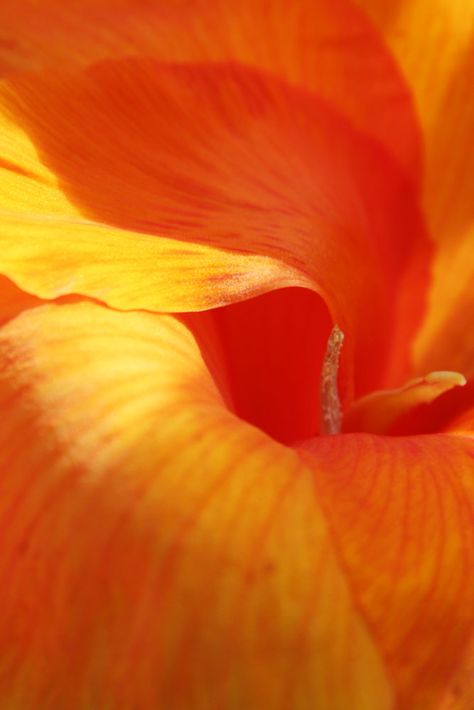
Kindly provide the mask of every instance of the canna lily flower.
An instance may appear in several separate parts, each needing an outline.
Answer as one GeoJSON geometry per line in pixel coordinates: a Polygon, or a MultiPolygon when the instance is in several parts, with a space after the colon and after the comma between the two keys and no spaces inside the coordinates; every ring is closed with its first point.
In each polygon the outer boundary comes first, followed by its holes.
{"type": "Polygon", "coordinates": [[[41,710],[395,710],[465,710],[474,707],[474,477],[473,184],[472,2],[463,0],[358,0],[172,0],[43,0],[4,0],[0,7],[0,405],[0,707],[41,710]]]}

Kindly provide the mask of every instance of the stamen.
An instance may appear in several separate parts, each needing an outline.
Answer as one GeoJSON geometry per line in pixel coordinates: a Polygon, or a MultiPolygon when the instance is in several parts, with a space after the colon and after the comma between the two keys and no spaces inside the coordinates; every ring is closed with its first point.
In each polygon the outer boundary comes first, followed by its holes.
{"type": "Polygon", "coordinates": [[[320,433],[323,435],[333,435],[341,432],[342,417],[338,392],[338,374],[340,354],[344,338],[344,334],[336,324],[332,330],[329,337],[321,371],[320,390],[321,421],[320,426],[320,433]]]}

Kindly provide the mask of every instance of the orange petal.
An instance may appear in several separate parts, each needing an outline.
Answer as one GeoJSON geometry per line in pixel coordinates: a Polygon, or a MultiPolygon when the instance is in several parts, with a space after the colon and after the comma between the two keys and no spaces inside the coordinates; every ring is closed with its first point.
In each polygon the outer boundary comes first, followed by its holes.
{"type": "Polygon", "coordinates": [[[0,333],[1,382],[0,465],[2,472],[0,504],[0,651],[2,659],[0,698],[4,707],[59,708],[240,708],[316,707],[321,700],[329,710],[348,707],[375,710],[391,707],[391,692],[382,663],[356,610],[313,492],[312,478],[294,453],[227,412],[190,332],[175,318],[141,313],[118,313],[90,304],[38,307],[10,322],[0,333]]]}
{"type": "Polygon", "coordinates": [[[435,263],[428,315],[417,341],[415,353],[417,372],[444,369],[458,370],[469,376],[474,375],[474,335],[471,328],[474,299],[472,284],[474,280],[473,224],[474,184],[472,177],[474,154],[473,124],[474,120],[474,0],[415,0],[386,3],[375,0],[358,0],[358,4],[367,10],[396,58],[413,93],[424,136],[425,174],[423,189],[423,202],[429,230],[439,247],[435,263]]]}
{"type": "Polygon", "coordinates": [[[1,270],[26,290],[47,298],[71,292],[94,296],[117,308],[188,311],[217,306],[283,286],[308,286],[320,293],[347,336],[345,356],[349,362],[355,350],[358,395],[381,385],[403,381],[410,364],[409,343],[423,311],[427,272],[427,245],[413,184],[378,142],[360,133],[325,102],[270,75],[237,65],[164,65],[150,59],[130,58],[99,64],[82,73],[20,77],[3,88],[7,158],[19,166],[0,183],[3,205],[1,270]],[[20,170],[40,176],[36,180],[19,175],[20,170]]]}
{"type": "Polygon", "coordinates": [[[465,656],[464,660],[447,689],[439,706],[439,710],[470,710],[474,705],[474,687],[473,683],[474,673],[474,640],[465,656]]]}
{"type": "Polygon", "coordinates": [[[178,310],[185,304],[191,309],[202,309],[238,298],[272,289],[291,278],[289,269],[285,270],[274,260],[256,255],[243,255],[206,245],[189,242],[185,245],[169,238],[152,239],[146,234],[116,228],[86,219],[58,187],[56,177],[39,159],[33,143],[5,114],[0,114],[0,173],[0,232],[3,250],[0,259],[0,272],[7,274],[28,291],[32,291],[44,298],[53,298],[73,293],[84,293],[116,305],[132,308],[143,307],[160,310],[178,310]]]}
{"type": "Polygon", "coordinates": [[[165,5],[133,0],[71,0],[66,5],[60,0],[44,0],[40,8],[34,0],[3,0],[0,6],[0,24],[3,40],[0,44],[0,74],[42,67],[80,66],[104,59],[135,55],[147,56],[170,62],[235,62],[264,70],[315,92],[329,101],[359,128],[374,135],[411,172],[415,174],[420,170],[420,155],[415,115],[408,90],[381,37],[363,12],[346,0],[316,3],[311,0],[237,0],[231,4],[226,0],[174,0],[165,5]]]}
{"type": "Polygon", "coordinates": [[[466,434],[473,437],[474,427],[474,386],[471,386],[470,406],[467,406],[456,415],[458,416],[453,416],[449,422],[445,427],[445,430],[456,433],[466,434]]]}
{"type": "Polygon", "coordinates": [[[315,495],[324,509],[341,565],[346,571],[354,598],[386,663],[388,672],[396,690],[397,708],[436,708],[441,706],[441,700],[456,692],[455,677],[464,678],[458,689],[455,707],[464,708],[472,692],[472,683],[465,683],[465,672],[470,664],[469,645],[474,639],[474,441],[470,437],[439,435],[420,437],[379,437],[359,433],[315,439],[303,457],[314,472],[315,495]]]}
{"type": "Polygon", "coordinates": [[[474,308],[474,230],[470,226],[464,233],[464,237],[458,247],[451,248],[449,242],[440,249],[434,263],[434,273],[429,299],[427,318],[422,325],[415,344],[414,355],[414,364],[417,372],[432,368],[450,368],[461,371],[468,377],[474,378],[474,331],[472,327],[474,308]]]}
{"type": "Polygon", "coordinates": [[[227,412],[190,331],[173,317],[139,313],[118,313],[90,304],[44,306],[25,313],[0,330],[2,410],[0,460],[4,473],[0,501],[0,579],[9,581],[0,585],[0,647],[4,653],[0,692],[6,706],[43,707],[157,707],[244,707],[253,710],[293,707],[389,709],[397,698],[401,707],[428,708],[449,689],[474,625],[473,446],[466,437],[450,436],[392,439],[362,435],[321,438],[301,458],[227,412]]]}
{"type": "Polygon", "coordinates": [[[428,4],[425,0],[395,1],[389,5],[379,0],[358,0],[358,4],[369,13],[396,58],[413,93],[424,136],[425,170],[424,199],[430,227],[437,242],[451,252],[466,238],[472,225],[472,205],[474,201],[474,189],[471,170],[474,159],[474,142],[472,136],[472,125],[474,121],[474,98],[472,90],[474,79],[474,0],[435,0],[428,4]]]}
{"type": "Polygon", "coordinates": [[[344,430],[349,431],[365,431],[375,433],[387,433],[398,420],[420,405],[431,403],[441,395],[455,387],[466,385],[466,379],[458,373],[452,372],[432,372],[422,378],[413,379],[400,388],[391,390],[382,390],[374,392],[359,399],[351,406],[344,420],[344,430]]]}
{"type": "Polygon", "coordinates": [[[0,276],[0,325],[2,325],[25,309],[32,308],[39,305],[45,305],[41,300],[16,288],[14,284],[7,279],[0,276]]]}

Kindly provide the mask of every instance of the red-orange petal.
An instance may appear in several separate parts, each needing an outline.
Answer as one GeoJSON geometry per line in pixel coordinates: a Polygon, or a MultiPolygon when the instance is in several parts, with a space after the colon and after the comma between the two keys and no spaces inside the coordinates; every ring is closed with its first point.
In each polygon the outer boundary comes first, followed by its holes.
{"type": "MultiPolygon", "coordinates": [[[[469,665],[470,648],[474,635],[474,438],[465,436],[385,437],[357,434],[317,439],[308,446],[311,453],[302,454],[314,473],[315,495],[325,511],[335,546],[359,608],[385,661],[396,692],[396,707],[420,709],[441,707],[441,699],[456,694],[455,676],[462,677],[469,665]]],[[[454,708],[465,708],[474,686],[464,680],[458,689],[454,708]]]]}
{"type": "Polygon", "coordinates": [[[132,0],[71,0],[66,5],[60,0],[44,0],[40,8],[34,0],[4,0],[0,7],[0,75],[31,69],[86,65],[102,59],[140,55],[177,63],[235,62],[259,69],[311,90],[328,101],[358,128],[376,137],[414,177],[420,169],[421,154],[418,136],[413,131],[416,121],[409,91],[381,36],[363,11],[347,0],[315,3],[311,0],[236,0],[230,4],[227,0],[174,0],[163,4],[132,0]]]}

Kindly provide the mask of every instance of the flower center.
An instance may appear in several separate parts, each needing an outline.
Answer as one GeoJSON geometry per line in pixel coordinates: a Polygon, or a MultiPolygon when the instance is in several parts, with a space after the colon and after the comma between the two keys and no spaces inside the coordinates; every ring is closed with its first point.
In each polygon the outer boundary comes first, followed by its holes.
{"type": "Polygon", "coordinates": [[[400,383],[381,378],[379,385],[367,391],[357,386],[363,367],[370,368],[373,363],[360,355],[354,366],[355,398],[348,383],[348,352],[340,365],[344,334],[338,326],[333,326],[329,312],[321,297],[307,289],[292,287],[275,291],[202,314],[193,314],[190,322],[194,323],[196,335],[201,332],[201,349],[230,409],[240,417],[284,444],[293,445],[316,437],[343,433],[364,432],[386,435],[408,434],[440,429],[439,418],[432,403],[441,396],[445,408],[457,394],[450,391],[466,383],[461,374],[446,371],[429,373],[400,383]]]}

